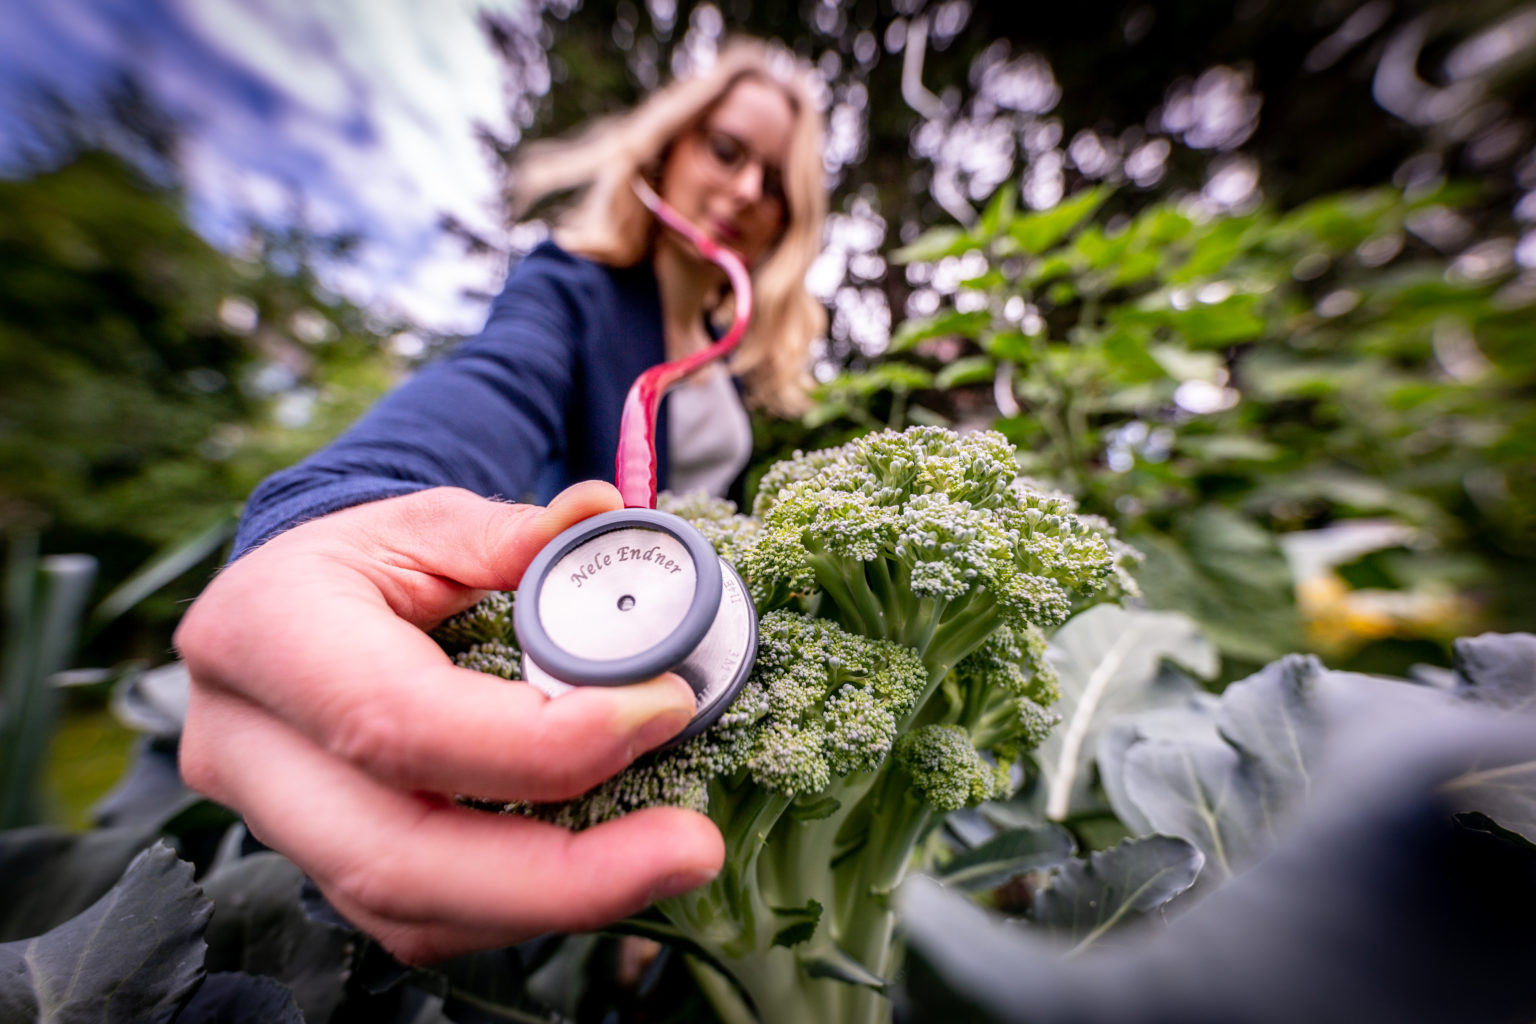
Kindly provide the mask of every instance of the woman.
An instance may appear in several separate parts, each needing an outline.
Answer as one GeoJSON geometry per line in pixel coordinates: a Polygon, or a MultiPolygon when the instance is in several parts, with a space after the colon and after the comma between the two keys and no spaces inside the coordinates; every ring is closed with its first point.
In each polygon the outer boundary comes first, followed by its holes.
{"type": "MultiPolygon", "coordinates": [[[[505,800],[560,800],[583,791],[681,730],[693,713],[692,690],[672,674],[630,687],[586,687],[556,700],[452,666],[422,630],[475,602],[487,589],[514,589],[533,554],[567,525],[621,505],[610,478],[623,393],[640,369],[702,347],[725,308],[721,275],[685,243],[658,229],[631,189],[639,174],[696,225],[739,252],[753,270],[758,314],[733,364],[748,401],[782,412],[802,401],[805,353],[824,315],[802,286],[823,221],[819,115],[802,72],[755,43],[728,47],[710,72],[666,88],[627,116],[600,123],[575,140],[531,148],[518,170],[513,200],[523,206],[571,188],[585,188],[554,234],[514,270],[481,335],[389,396],[333,446],[265,483],[252,498],[232,561],[186,614],[176,640],[193,682],[180,759],[188,785],[240,811],[254,834],[301,865],[343,914],[403,959],[420,961],[515,941],[548,930],[587,930],[713,878],[724,854],[719,833],[705,817],[678,809],[652,809],[577,835],[540,822],[463,811],[446,795],[463,792],[505,800]],[[545,508],[496,500],[555,496],[545,508]]],[[[689,484],[719,491],[746,459],[741,440],[716,446],[723,416],[742,417],[736,390],[725,378],[692,386],[674,413],[710,421],[709,432],[672,428],[661,435],[689,484]]]]}
{"type": "MultiPolygon", "coordinates": [[[[578,186],[586,190],[557,226],[554,242],[538,247],[514,270],[479,336],[390,396],[329,449],[265,483],[252,497],[236,547],[241,552],[302,519],[429,485],[454,484],[488,496],[543,503],[577,480],[612,479],[620,411],[625,393],[640,371],[708,344],[706,312],[718,312],[724,276],[675,233],[660,230],[633,188],[644,177],[689,220],[741,255],[753,271],[756,315],[731,365],[752,402],[773,412],[797,412],[804,399],[807,348],[824,326],[824,309],[805,291],[804,278],[819,245],[824,214],[819,116],[803,79],[783,76],[770,50],[739,43],[726,50],[708,75],[673,84],[624,117],[599,122],[574,140],[532,146],[514,173],[515,209],[578,186]]],[[[717,371],[678,389],[658,432],[662,486],[722,494],[747,462],[751,430],[727,376],[717,371]]]]}

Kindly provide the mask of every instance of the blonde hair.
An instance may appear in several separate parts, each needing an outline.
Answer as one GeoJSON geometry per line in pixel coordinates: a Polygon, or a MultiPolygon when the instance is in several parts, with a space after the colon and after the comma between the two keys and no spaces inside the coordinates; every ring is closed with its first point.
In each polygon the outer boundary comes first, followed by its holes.
{"type": "Polygon", "coordinates": [[[597,120],[576,136],[526,145],[513,167],[510,195],[513,214],[521,215],[538,201],[573,188],[583,190],[556,223],[555,236],[564,249],[612,266],[634,266],[650,253],[656,230],[654,219],[630,186],[637,174],[653,183],[662,158],[672,144],[693,128],[743,79],[763,80],[783,89],[796,116],[783,174],[787,210],[784,231],[772,250],[753,267],[754,319],[731,361],[731,370],[743,379],[750,404],[780,415],[796,415],[807,407],[809,348],[826,329],[825,307],[806,290],[805,276],[820,250],[827,203],[822,162],[822,117],[811,89],[808,71],[788,52],[751,39],[727,43],[709,69],[660,88],[630,112],[597,120]]]}

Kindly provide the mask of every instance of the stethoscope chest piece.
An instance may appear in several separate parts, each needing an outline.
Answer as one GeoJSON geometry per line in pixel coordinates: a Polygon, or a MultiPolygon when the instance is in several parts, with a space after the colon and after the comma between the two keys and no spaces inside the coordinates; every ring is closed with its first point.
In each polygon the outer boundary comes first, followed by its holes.
{"type": "Polygon", "coordinates": [[[735,697],[749,674],[756,648],[756,614],[741,578],[694,527],[675,516],[649,509],[629,508],[598,515],[575,525],[552,540],[531,563],[519,588],[514,609],[514,627],[523,650],[523,678],[552,698],[581,685],[621,685],[647,680],[667,671],[676,672],[692,686],[698,703],[695,717],[673,743],[697,734],[714,722],[735,697]]]}

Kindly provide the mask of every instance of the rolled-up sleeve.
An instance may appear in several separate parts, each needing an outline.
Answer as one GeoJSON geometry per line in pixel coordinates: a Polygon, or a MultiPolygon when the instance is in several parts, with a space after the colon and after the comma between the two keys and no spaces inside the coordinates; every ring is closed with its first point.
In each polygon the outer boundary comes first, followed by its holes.
{"type": "Polygon", "coordinates": [[[594,292],[592,266],[548,244],[535,250],[511,273],[480,334],[420,371],[380,401],[337,440],[300,463],[265,480],[251,496],[236,539],[236,557],[298,523],[357,504],[444,485],[463,487],[488,497],[524,499],[533,494],[546,467],[564,458],[569,416],[585,356],[581,339],[590,332],[587,320],[605,305],[594,292]]]}

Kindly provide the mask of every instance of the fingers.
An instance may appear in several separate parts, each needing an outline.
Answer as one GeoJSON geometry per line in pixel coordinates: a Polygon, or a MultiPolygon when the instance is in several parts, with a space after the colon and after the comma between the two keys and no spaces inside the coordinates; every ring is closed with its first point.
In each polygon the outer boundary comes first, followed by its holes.
{"type": "Polygon", "coordinates": [[[197,701],[190,715],[200,720],[184,755],[199,759],[198,744],[217,744],[223,763],[248,766],[246,771],[222,772],[214,783],[222,798],[242,808],[253,834],[293,859],[311,875],[344,916],[377,937],[398,956],[413,961],[435,959],[468,949],[508,944],[541,932],[589,930],[632,913],[654,900],[704,883],[718,871],[724,856],[722,837],[706,817],[678,809],[651,809],[577,834],[515,815],[490,815],[404,792],[367,777],[251,705],[221,696],[197,701]]]}
{"type": "Polygon", "coordinates": [[[624,767],[636,756],[673,736],[691,720],[695,705],[692,689],[675,675],[632,686],[580,688],[552,701],[530,686],[455,667],[430,637],[398,618],[354,583],[327,581],[330,593],[312,600],[312,588],[252,615],[247,629],[224,639],[216,656],[194,657],[195,644],[183,648],[190,669],[199,683],[236,694],[262,706],[341,757],[394,786],[503,799],[550,800],[573,797],[624,767]]]}
{"type": "Polygon", "coordinates": [[[310,872],[341,912],[405,959],[422,960],[510,942],[545,930],[592,928],[711,877],[724,858],[720,835],[706,817],[675,809],[651,809],[579,834],[516,816],[493,816],[458,808],[437,794],[464,794],[500,800],[546,801],[575,797],[682,729],[695,711],[692,690],[673,674],[630,687],[582,688],[551,701],[532,688],[455,667],[422,629],[474,602],[486,589],[513,589],[536,552],[567,526],[621,504],[613,487],[591,483],[567,490],[546,509],[489,502],[464,492],[440,489],[335,513],[291,530],[229,566],[194,604],[175,639],[194,681],[180,756],[187,784],[245,814],[253,832],[310,872]]]}
{"type": "Polygon", "coordinates": [[[546,510],[501,505],[448,489],[361,507],[297,528],[230,566],[201,597],[178,629],[177,644],[197,684],[226,691],[263,706],[333,752],[394,786],[503,799],[551,800],[576,796],[681,730],[694,713],[692,689],[675,677],[635,686],[581,689],[552,702],[530,687],[456,668],[429,637],[398,614],[407,606],[429,619],[440,617],[442,595],[473,592],[439,574],[448,572],[498,586],[521,574],[533,552],[526,539],[542,543],[569,524],[618,501],[607,484],[571,488],[546,510]],[[479,558],[489,559],[501,552],[503,576],[472,571],[479,558]],[[425,525],[402,526],[401,508],[420,510],[425,525]],[[393,562],[371,559],[382,550],[387,539],[393,562]],[[434,540],[418,543],[406,535],[411,529],[434,540]],[[407,552],[419,565],[405,569],[407,552]]]}

